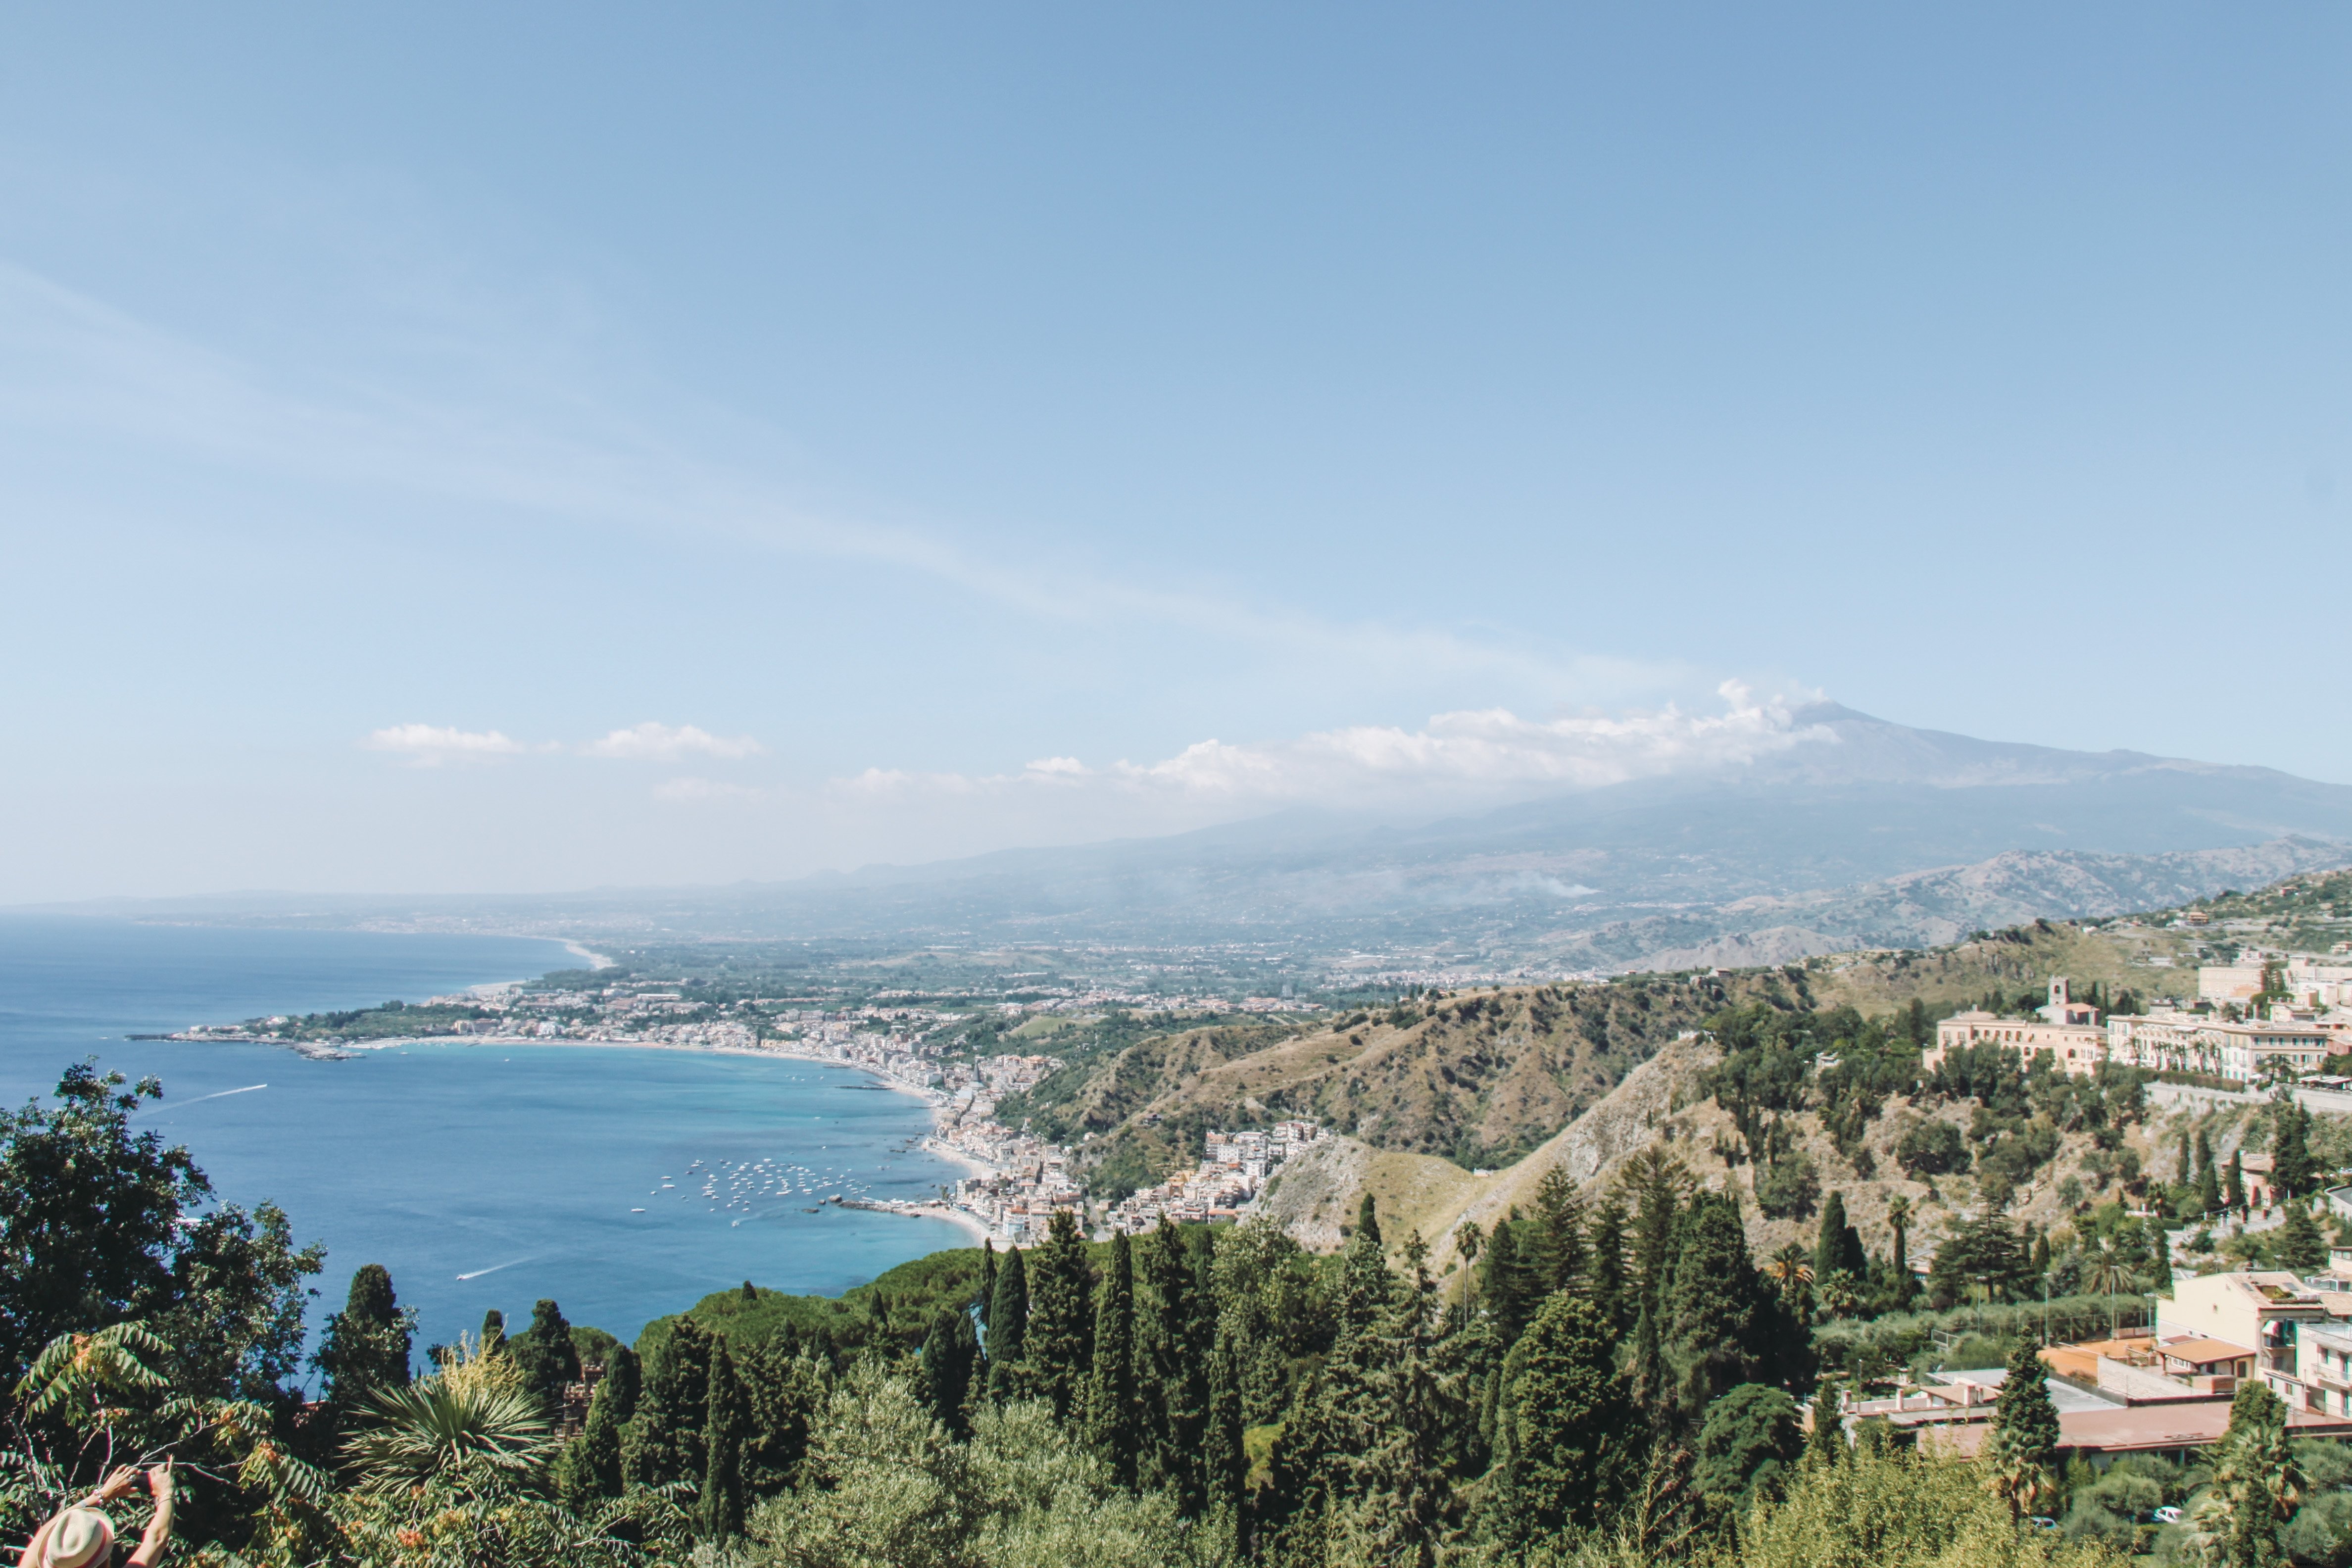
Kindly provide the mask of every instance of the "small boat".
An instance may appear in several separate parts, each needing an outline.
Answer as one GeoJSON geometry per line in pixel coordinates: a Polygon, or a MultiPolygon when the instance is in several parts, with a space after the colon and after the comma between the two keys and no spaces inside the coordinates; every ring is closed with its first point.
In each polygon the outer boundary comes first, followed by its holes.
{"type": "Polygon", "coordinates": [[[647,1212],[643,1206],[634,1207],[628,1212],[636,1213],[643,1213],[647,1212]]]}

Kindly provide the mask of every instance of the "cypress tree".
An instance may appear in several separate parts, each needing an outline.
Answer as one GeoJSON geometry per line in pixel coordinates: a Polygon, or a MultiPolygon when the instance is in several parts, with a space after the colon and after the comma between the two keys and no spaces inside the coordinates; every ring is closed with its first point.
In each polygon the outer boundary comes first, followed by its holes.
{"type": "MultiPolygon", "coordinates": [[[[1132,1486],[1140,1436],[1137,1402],[1135,1352],[1136,1317],[1131,1240],[1125,1232],[1113,1235],[1097,1300],[1089,1396],[1090,1436],[1121,1486],[1132,1486]]],[[[1228,1367],[1228,1382],[1238,1398],[1238,1382],[1234,1369],[1228,1367]]]]}
{"type": "Polygon", "coordinates": [[[404,1385],[410,1379],[415,1310],[399,1307],[389,1273],[381,1264],[368,1264],[354,1271],[343,1311],[330,1315],[314,1364],[325,1376],[327,1403],[337,1415],[360,1407],[373,1391],[404,1385]]]}
{"type": "Polygon", "coordinates": [[[668,1332],[655,1350],[646,1372],[635,1416],[624,1441],[624,1473],[630,1483],[656,1488],[680,1480],[700,1480],[708,1468],[702,1431],[709,1401],[711,1337],[688,1317],[672,1320],[668,1332]]]}
{"type": "Polygon", "coordinates": [[[2278,1102],[2273,1112],[2273,1183],[2282,1196],[2292,1199],[2307,1194],[2315,1181],[2315,1163],[2308,1151],[2309,1115],[2292,1098],[2278,1102]]]}
{"type": "Polygon", "coordinates": [[[1020,1376],[1028,1311],[1028,1297],[1023,1251],[1009,1247],[1003,1265],[998,1271],[988,1312],[988,1330],[984,1346],[988,1362],[987,1392],[999,1402],[1020,1396],[1020,1376]]]}
{"type": "Polygon", "coordinates": [[[579,1508],[620,1495],[623,1486],[622,1461],[623,1444],[622,1428],[625,1417],[618,1414],[614,1383],[609,1372],[592,1395],[583,1431],[566,1447],[557,1471],[558,1491],[566,1502],[579,1508]]]}
{"type": "Polygon", "coordinates": [[[1811,1404],[1811,1426],[1806,1440],[1806,1451],[1818,1464],[1833,1465],[1846,1457],[1839,1383],[1825,1372],[1818,1379],[1811,1404]]]}
{"type": "Polygon", "coordinates": [[[2221,1207],[2221,1194],[2219,1173],[2216,1168],[2208,1131],[2200,1129],[2197,1135],[2198,1164],[2197,1189],[2201,1213],[2210,1214],[2221,1207]]]}
{"type": "Polygon", "coordinates": [[[1909,1199],[1898,1192],[1888,1200],[1887,1217],[1893,1235],[1889,1279],[1896,1310],[1906,1310],[1916,1289],[1916,1277],[1911,1270],[1907,1256],[1907,1230],[1911,1214],[1909,1199]]]}
{"type": "Polygon", "coordinates": [[[742,1401],[732,1357],[724,1338],[716,1338],[711,1347],[703,1430],[707,1460],[698,1500],[701,1533],[711,1540],[722,1541],[741,1534],[744,1510],[741,1468],[743,1430],[742,1401]]]}
{"type": "Polygon", "coordinates": [[[2056,1453],[2060,1432],[2058,1415],[2047,1389],[2046,1372],[2035,1344],[2022,1340],[2009,1359],[2007,1373],[1996,1398],[1993,1420],[1985,1446],[1995,1488],[2020,1515],[2039,1512],[2039,1505],[2057,1495],[2056,1453]]]}
{"type": "Polygon", "coordinates": [[[487,1311],[481,1326],[479,1353],[486,1356],[500,1352],[504,1348],[505,1337],[505,1321],[502,1312],[494,1308],[487,1311]]]}
{"type": "Polygon", "coordinates": [[[1537,1542],[1572,1528],[1590,1528],[1608,1516],[1639,1443],[1637,1419],[1624,1385],[1614,1372],[1613,1333],[1588,1300],[1560,1293],[1549,1298],[1505,1363],[1507,1436],[1500,1497],[1510,1536],[1521,1544],[1537,1542]]]}
{"type": "Polygon", "coordinates": [[[1374,1247],[1380,1247],[1382,1243],[1381,1232],[1377,1219],[1375,1201],[1372,1194],[1366,1192],[1360,1198],[1356,1227],[1357,1233],[1368,1237],[1374,1247]]]}
{"type": "Polygon", "coordinates": [[[1867,1261],[1857,1230],[1848,1223],[1842,1193],[1832,1191],[1823,1203],[1813,1261],[1815,1280],[1824,1280],[1832,1271],[1843,1270],[1858,1282],[1867,1272],[1867,1261]]]}
{"type": "Polygon", "coordinates": [[[535,1303],[531,1326],[509,1343],[507,1350],[522,1373],[525,1388],[540,1402],[541,1408],[551,1415],[559,1408],[565,1385],[580,1379],[580,1363],[568,1323],[555,1300],[543,1299],[535,1303]]]}
{"type": "Polygon", "coordinates": [[[2239,1209],[2247,1206],[2240,1151],[2233,1151],[2228,1165],[2223,1196],[2226,1206],[2231,1209],[2239,1209]]]}
{"type": "MultiPolygon", "coordinates": [[[[1138,1303],[1138,1384],[1147,1422],[1138,1468],[1141,1485],[1169,1492],[1181,1515],[1197,1518],[1203,1504],[1202,1437],[1207,1416],[1206,1359],[1201,1351],[1209,1342],[1213,1320],[1203,1310],[1182,1232],[1166,1215],[1143,1247],[1140,1267],[1144,1287],[1138,1303]]],[[[1369,1250],[1377,1258],[1378,1245],[1360,1233],[1349,1244],[1349,1258],[1369,1250]]]]}
{"type": "Polygon", "coordinates": [[[1244,1443],[1244,1423],[1239,1369],[1234,1347],[1222,1328],[1210,1353],[1208,1372],[1208,1416],[1204,1447],[1206,1512],[1228,1559],[1242,1561],[1247,1547],[1246,1480],[1248,1463],[1244,1443]]]}
{"type": "MultiPolygon", "coordinates": [[[[740,1466],[745,1501],[786,1490],[807,1449],[811,1420],[828,1394],[828,1369],[804,1348],[796,1352],[783,1335],[750,1346],[735,1364],[745,1415],[740,1466]]],[[[969,1317],[960,1313],[964,1342],[972,1348],[966,1365],[977,1352],[969,1317]]]]}
{"type": "Polygon", "coordinates": [[[641,1388],[641,1368],[639,1359],[634,1351],[626,1345],[615,1345],[608,1353],[598,1392],[609,1394],[613,1405],[614,1421],[625,1424],[635,1415],[641,1388]]]}
{"type": "Polygon", "coordinates": [[[934,1417],[952,1436],[960,1439],[968,1434],[966,1410],[978,1344],[968,1312],[949,1306],[936,1312],[919,1354],[924,1387],[934,1417]]]}
{"type": "Polygon", "coordinates": [[[1029,1369],[1027,1391],[1051,1401],[1057,1422],[1068,1422],[1083,1394],[1091,1362],[1091,1284],[1085,1249],[1073,1215],[1066,1210],[1057,1210],[1051,1218],[1047,1241],[1035,1250],[1029,1287],[1029,1310],[1022,1352],[1029,1369]]]}

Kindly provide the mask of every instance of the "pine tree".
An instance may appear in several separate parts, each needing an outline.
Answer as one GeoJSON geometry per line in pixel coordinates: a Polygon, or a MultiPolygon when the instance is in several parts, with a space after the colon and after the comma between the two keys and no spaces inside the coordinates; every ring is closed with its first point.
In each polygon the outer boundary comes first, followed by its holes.
{"type": "Polygon", "coordinates": [[[708,1539],[721,1541],[741,1534],[744,1513],[741,1458],[743,1433],[743,1407],[733,1360],[724,1338],[718,1338],[711,1346],[703,1431],[706,1462],[698,1500],[700,1531],[708,1539]]]}
{"type": "Polygon", "coordinates": [[[372,1392],[404,1385],[410,1380],[415,1310],[399,1308],[390,1274],[381,1264],[367,1264],[353,1273],[344,1310],[329,1317],[314,1364],[325,1376],[328,1406],[338,1415],[362,1407],[372,1392]]]}
{"type": "Polygon", "coordinates": [[[1046,1243],[1035,1250],[1029,1282],[1029,1309],[1022,1354],[1028,1368],[1026,1392],[1050,1401],[1057,1421],[1068,1422],[1083,1393],[1091,1361],[1091,1281],[1085,1249],[1073,1215],[1066,1210],[1057,1210],[1051,1218],[1046,1243]]]}
{"type": "Polygon", "coordinates": [[[1631,1314],[1627,1300],[1625,1257],[1625,1216],[1623,1207],[1613,1196],[1603,1200],[1594,1210],[1586,1240],[1591,1296],[1605,1320],[1621,1331],[1629,1326],[1631,1314]]]}
{"type": "Polygon", "coordinates": [[[1549,1294],[1580,1281],[1585,1272],[1583,1203],[1577,1187],[1563,1168],[1556,1165],[1541,1176],[1534,1197],[1537,1243],[1530,1260],[1535,1266],[1543,1293],[1549,1294]]]}
{"type": "MultiPolygon", "coordinates": [[[[1136,1322],[1132,1244],[1125,1231],[1113,1235],[1097,1298],[1088,1405],[1090,1438],[1121,1486],[1133,1485],[1141,1433],[1137,1404],[1135,1350],[1136,1322]]],[[[1227,1367],[1228,1384],[1238,1401],[1238,1370],[1227,1367]]]]}
{"type": "Polygon", "coordinates": [[[2326,1265],[2328,1259],[2328,1246],[2306,1203],[2290,1203],[2284,1220],[2273,1244],[2273,1255],[2279,1268],[2300,1274],[2315,1271],[2326,1265]]]}
{"type": "Polygon", "coordinates": [[[988,1362],[987,1392],[999,1402],[1022,1396],[1023,1354],[1028,1314],[1028,1296],[1023,1251],[1010,1247],[998,1272],[987,1320],[987,1334],[983,1346],[988,1362]]]}
{"type": "Polygon", "coordinates": [[[1480,1288],[1480,1298],[1500,1342],[1507,1347],[1517,1340],[1534,1313],[1540,1296],[1534,1272],[1520,1254],[1520,1237],[1525,1228],[1514,1208],[1504,1220],[1497,1222],[1485,1247],[1485,1276],[1480,1288]]]}
{"type": "Polygon", "coordinates": [[[1690,1187],[1688,1173],[1677,1159],[1653,1144],[1636,1152],[1621,1170],[1619,1180],[1633,1201],[1629,1237],[1633,1286],[1654,1310],[1663,1306],[1673,1268],[1675,1243],[1682,1218],[1684,1199],[1690,1187]]]}
{"type": "Polygon", "coordinates": [[[1737,1384],[1758,1381],[1780,1325],[1777,1316],[1767,1310],[1769,1293],[1750,1258],[1734,1200],[1724,1194],[1701,1194],[1693,1201],[1675,1261],[1664,1337],[1666,1362],[1677,1376],[1680,1410],[1694,1418],[1708,1403],[1737,1384]]]}
{"type": "Polygon", "coordinates": [[[1985,1447],[1994,1489],[2021,1515],[2037,1513],[2057,1492],[2056,1452],[2060,1433],[2059,1418],[2048,1392],[2046,1372],[2035,1343],[2022,1340],[2009,1359],[2007,1373],[1996,1398],[1993,1420],[1985,1447]]]}
{"type": "Polygon", "coordinates": [[[712,1338],[689,1318],[672,1319],[669,1329],[653,1352],[646,1372],[635,1416],[624,1440],[624,1470],[630,1484],[657,1487],[682,1480],[699,1481],[707,1468],[702,1426],[707,1414],[712,1338]]]}
{"type": "Polygon", "coordinates": [[[1523,1543],[1538,1542],[1569,1529],[1591,1527],[1608,1515],[1639,1446],[1637,1416],[1613,1366],[1613,1334],[1588,1300],[1562,1293],[1548,1299],[1505,1363],[1506,1466],[1498,1494],[1510,1538],[1523,1543]]]}
{"type": "Polygon", "coordinates": [[[565,1385],[580,1380],[580,1361],[572,1341],[570,1327],[555,1300],[543,1299],[535,1303],[531,1326],[508,1344],[508,1352],[522,1373],[524,1386],[551,1415],[560,1405],[565,1385]]]}
{"type": "Polygon", "coordinates": [[[1391,1289],[1378,1316],[1349,1342],[1334,1347],[1334,1362],[1343,1375],[1334,1384],[1337,1445],[1329,1484],[1339,1507],[1335,1520],[1349,1557],[1425,1568],[1434,1563],[1444,1521],[1453,1510],[1445,1435],[1459,1423],[1435,1333],[1439,1318],[1436,1289],[1425,1268],[1426,1249],[1416,1234],[1405,1245],[1410,1278],[1402,1289],[1391,1289]]]}

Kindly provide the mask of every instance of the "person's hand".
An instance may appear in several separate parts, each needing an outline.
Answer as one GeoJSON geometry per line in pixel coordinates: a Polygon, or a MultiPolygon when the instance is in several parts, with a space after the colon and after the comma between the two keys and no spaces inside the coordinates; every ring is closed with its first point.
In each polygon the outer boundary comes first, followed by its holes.
{"type": "Polygon", "coordinates": [[[109,1475],[94,1494],[97,1501],[108,1501],[128,1495],[135,1489],[138,1473],[132,1466],[121,1466],[109,1475]]]}
{"type": "Polygon", "coordinates": [[[169,1464],[151,1468],[147,1472],[147,1483],[152,1497],[159,1503],[168,1500],[173,1494],[174,1486],[169,1464]]]}

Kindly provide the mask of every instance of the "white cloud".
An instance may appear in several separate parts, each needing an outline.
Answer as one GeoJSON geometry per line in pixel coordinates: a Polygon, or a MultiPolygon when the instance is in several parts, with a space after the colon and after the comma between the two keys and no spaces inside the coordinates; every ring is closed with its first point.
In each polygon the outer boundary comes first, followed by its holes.
{"type": "Polygon", "coordinates": [[[685,804],[726,800],[746,800],[758,798],[763,794],[761,790],[740,784],[692,776],[683,776],[666,781],[652,791],[655,798],[667,803],[685,804]]]}
{"type": "Polygon", "coordinates": [[[690,724],[675,728],[650,721],[629,728],[616,730],[579,748],[584,755],[624,760],[673,761],[687,755],[702,755],[721,759],[738,759],[760,754],[764,749],[750,736],[722,738],[690,724]]]}
{"type": "Polygon", "coordinates": [[[1270,806],[1289,804],[1370,806],[1416,800],[1475,799],[1609,785],[1640,778],[1735,765],[1793,747],[1834,740],[1825,726],[1799,726],[1785,698],[1758,700],[1738,682],[1724,683],[1720,713],[1690,713],[1675,709],[1532,721],[1502,709],[1441,713],[1416,731],[1369,724],[1314,732],[1288,741],[1238,745],[1205,739],[1162,761],[1091,768],[1071,757],[1044,758],[1014,774],[976,776],[873,769],[838,784],[845,791],[871,796],[1003,795],[1030,790],[1083,788],[1104,794],[1199,805],[1270,806]]]}
{"type": "Polygon", "coordinates": [[[452,761],[475,760],[521,753],[534,749],[497,731],[466,731],[451,727],[410,723],[375,730],[360,742],[363,749],[406,753],[415,766],[431,766],[452,761]]]}

